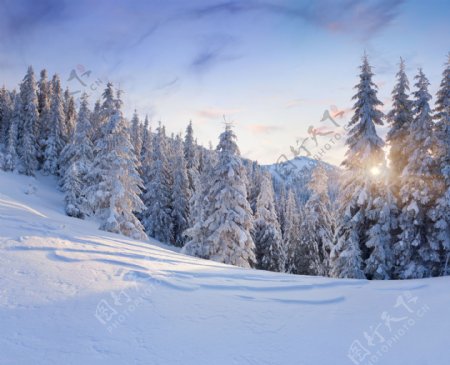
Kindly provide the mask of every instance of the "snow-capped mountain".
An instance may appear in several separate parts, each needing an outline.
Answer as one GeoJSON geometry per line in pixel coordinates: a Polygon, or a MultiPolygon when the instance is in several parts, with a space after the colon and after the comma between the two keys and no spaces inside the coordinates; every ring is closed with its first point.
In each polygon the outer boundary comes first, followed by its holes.
{"type": "Polygon", "coordinates": [[[302,203],[306,202],[309,196],[307,185],[311,178],[312,171],[319,163],[324,165],[326,172],[327,170],[330,197],[333,201],[336,196],[338,191],[338,186],[339,168],[333,165],[307,157],[302,156],[296,158],[265,166],[271,173],[274,179],[275,184],[279,182],[283,183],[287,189],[291,189],[295,192],[299,202],[302,203]]]}

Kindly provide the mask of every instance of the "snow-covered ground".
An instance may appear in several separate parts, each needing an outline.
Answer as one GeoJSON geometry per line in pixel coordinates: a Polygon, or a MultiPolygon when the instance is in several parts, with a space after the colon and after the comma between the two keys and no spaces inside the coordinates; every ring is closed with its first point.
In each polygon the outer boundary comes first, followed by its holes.
{"type": "Polygon", "coordinates": [[[241,269],[181,255],[156,242],[141,242],[97,230],[95,223],[66,217],[63,211],[62,194],[56,191],[55,182],[50,178],[32,178],[0,172],[0,364],[148,364],[152,365],[186,364],[262,364],[380,364],[437,365],[450,363],[450,278],[403,281],[376,282],[297,276],[241,269]]]}

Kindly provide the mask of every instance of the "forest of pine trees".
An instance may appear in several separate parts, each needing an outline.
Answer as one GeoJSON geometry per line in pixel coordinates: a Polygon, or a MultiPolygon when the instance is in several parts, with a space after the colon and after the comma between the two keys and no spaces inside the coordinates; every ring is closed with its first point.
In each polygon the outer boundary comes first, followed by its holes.
{"type": "Polygon", "coordinates": [[[419,70],[410,89],[405,62],[401,59],[392,96],[392,109],[383,115],[372,69],[364,55],[354,98],[353,115],[348,125],[347,150],[338,181],[330,181],[340,186],[338,199],[330,196],[328,165],[318,162],[307,185],[300,188],[308,192],[306,201],[298,196],[290,185],[272,176],[270,169],[241,157],[231,124],[226,124],[216,148],[197,145],[192,122],[188,124],[184,135],[168,136],[164,124],[153,125],[146,116],[143,121],[136,110],[129,122],[122,114],[121,92],[108,82],[101,100],[90,101],[86,94],[82,95],[77,110],[75,100],[68,89],[63,90],[58,74],[50,77],[44,69],[37,80],[33,68],[29,67],[17,91],[0,88],[0,168],[31,176],[38,174],[55,176],[64,195],[67,215],[82,219],[94,217],[100,222],[100,229],[144,240],[150,237],[181,248],[184,253],[229,264],[272,271],[343,278],[402,279],[448,275],[450,260],[450,56],[447,61],[434,103],[425,73],[419,70]],[[377,133],[377,127],[387,125],[389,129],[385,142],[377,133]]]}

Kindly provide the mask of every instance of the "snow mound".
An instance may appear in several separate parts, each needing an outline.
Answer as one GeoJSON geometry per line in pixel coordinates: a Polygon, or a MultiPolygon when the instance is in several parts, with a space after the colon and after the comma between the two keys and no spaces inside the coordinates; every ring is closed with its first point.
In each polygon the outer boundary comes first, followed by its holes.
{"type": "Polygon", "coordinates": [[[155,241],[143,242],[97,230],[95,222],[65,217],[61,193],[57,192],[55,180],[47,177],[32,178],[0,172],[0,364],[193,364],[400,364],[446,364],[450,354],[447,344],[450,325],[449,287],[450,278],[405,281],[373,282],[362,280],[336,280],[327,278],[298,276],[243,269],[185,256],[155,241]]]}

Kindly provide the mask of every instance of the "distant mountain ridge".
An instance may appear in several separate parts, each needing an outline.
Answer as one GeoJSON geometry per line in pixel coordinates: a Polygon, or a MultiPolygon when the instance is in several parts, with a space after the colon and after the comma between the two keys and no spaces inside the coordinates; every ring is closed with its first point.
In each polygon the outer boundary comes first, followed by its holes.
{"type": "Polygon", "coordinates": [[[295,193],[299,203],[303,204],[309,199],[309,194],[307,186],[311,178],[312,171],[316,168],[319,163],[323,164],[327,172],[329,179],[329,190],[330,198],[333,202],[336,198],[338,193],[338,181],[340,173],[340,169],[334,165],[321,161],[307,157],[302,156],[282,162],[269,165],[263,165],[263,167],[269,170],[273,177],[275,185],[284,184],[286,189],[292,189],[295,193]]]}

